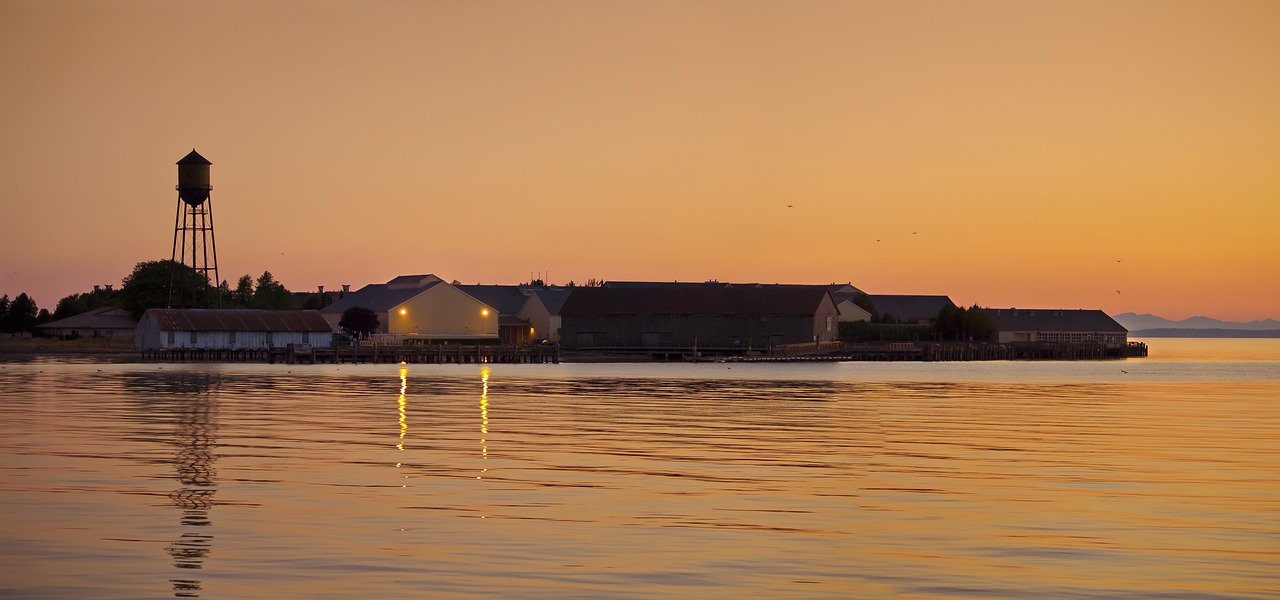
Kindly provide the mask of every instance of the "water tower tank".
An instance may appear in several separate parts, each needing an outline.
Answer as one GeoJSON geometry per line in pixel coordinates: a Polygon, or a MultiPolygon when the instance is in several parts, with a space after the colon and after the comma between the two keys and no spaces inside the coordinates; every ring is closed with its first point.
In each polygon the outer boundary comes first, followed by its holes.
{"type": "Polygon", "coordinates": [[[180,199],[192,206],[198,206],[208,199],[211,188],[210,181],[210,162],[194,150],[177,162],[178,170],[178,182],[176,188],[179,194],[180,199]]]}

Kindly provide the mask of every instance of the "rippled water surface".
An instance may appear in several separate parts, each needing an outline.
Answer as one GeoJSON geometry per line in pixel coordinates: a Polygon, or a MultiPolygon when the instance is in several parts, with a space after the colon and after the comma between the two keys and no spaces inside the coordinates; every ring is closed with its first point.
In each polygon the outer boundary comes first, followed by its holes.
{"type": "Polygon", "coordinates": [[[1220,348],[1188,340],[1150,340],[1151,359],[1076,363],[572,365],[346,365],[332,366],[132,364],[45,360],[0,362],[0,598],[498,597],[585,598],[727,597],[866,598],[1280,598],[1280,345],[1268,340],[1234,341],[1220,348]]]}

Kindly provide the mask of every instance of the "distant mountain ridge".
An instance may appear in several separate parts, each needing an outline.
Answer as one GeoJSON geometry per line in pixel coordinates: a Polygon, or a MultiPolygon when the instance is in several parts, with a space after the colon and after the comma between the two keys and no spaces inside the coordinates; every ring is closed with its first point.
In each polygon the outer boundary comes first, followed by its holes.
{"type": "Polygon", "coordinates": [[[1115,320],[1127,329],[1131,331],[1158,329],[1206,329],[1260,331],[1269,330],[1280,330],[1280,322],[1274,319],[1256,320],[1245,323],[1224,321],[1208,317],[1198,316],[1176,321],[1171,320],[1149,314],[1138,314],[1130,312],[1112,316],[1115,320]]]}
{"type": "Polygon", "coordinates": [[[1280,329],[1268,330],[1220,329],[1198,329],[1177,328],[1173,329],[1150,329],[1130,331],[1130,336],[1141,338],[1175,337],[1184,338],[1280,338],[1280,329]]]}

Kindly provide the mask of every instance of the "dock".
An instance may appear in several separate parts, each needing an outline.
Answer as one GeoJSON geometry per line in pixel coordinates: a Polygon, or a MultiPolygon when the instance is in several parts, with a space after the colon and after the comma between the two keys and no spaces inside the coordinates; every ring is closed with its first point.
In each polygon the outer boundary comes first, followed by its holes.
{"type": "Polygon", "coordinates": [[[749,362],[894,362],[905,361],[928,362],[1004,360],[1097,360],[1147,357],[1147,346],[1140,342],[1130,342],[1124,346],[1094,343],[1023,343],[957,342],[917,341],[913,342],[814,342],[779,345],[756,351],[741,348],[721,347],[596,347],[566,352],[566,361],[575,362],[617,361],[690,362],[722,361],[749,362]]]}
{"type": "Polygon", "coordinates": [[[283,364],[374,364],[387,363],[426,364],[558,364],[561,358],[559,346],[550,345],[444,344],[422,345],[356,345],[345,347],[314,347],[293,344],[283,348],[249,349],[208,349],[184,348],[143,351],[143,360],[163,362],[233,362],[283,364]]]}
{"type": "Polygon", "coordinates": [[[365,344],[342,347],[311,347],[299,344],[281,348],[253,349],[168,349],[143,352],[143,360],[163,362],[237,362],[283,364],[557,364],[563,362],[702,362],[706,361],[783,362],[845,361],[872,362],[907,361],[930,362],[1005,360],[1098,360],[1147,357],[1147,345],[1141,342],[1129,342],[1124,347],[1097,343],[1026,343],[930,342],[823,342],[780,345],[757,351],[734,348],[706,347],[600,347],[563,351],[558,344],[536,345],[466,344],[395,345],[365,344]]]}

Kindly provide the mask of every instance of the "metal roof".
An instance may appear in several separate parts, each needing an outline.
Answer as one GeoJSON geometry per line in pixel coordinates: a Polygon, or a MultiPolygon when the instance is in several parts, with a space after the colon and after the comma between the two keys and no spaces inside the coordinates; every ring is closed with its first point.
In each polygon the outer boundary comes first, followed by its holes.
{"type": "Polygon", "coordinates": [[[518,313],[523,307],[529,296],[518,286],[502,285],[455,285],[454,287],[495,310],[500,314],[513,315],[518,313]]]}
{"type": "Polygon", "coordinates": [[[143,315],[143,320],[154,319],[160,331],[244,331],[329,332],[333,329],[318,311],[310,310],[213,309],[150,309],[143,315]]]}
{"type": "Polygon", "coordinates": [[[994,327],[999,331],[1061,331],[1084,332],[1125,332],[1129,331],[1102,310],[1078,309],[998,309],[984,308],[981,310],[989,316],[994,327]]]}
{"type": "Polygon", "coordinates": [[[937,319],[942,309],[949,306],[955,306],[951,299],[944,295],[882,295],[872,294],[868,295],[877,313],[881,316],[890,315],[899,321],[928,320],[937,319]]]}
{"type": "Polygon", "coordinates": [[[431,274],[421,274],[419,275],[403,275],[395,277],[386,284],[391,288],[423,288],[427,287],[431,284],[442,281],[441,277],[431,274]]]}
{"type": "Polygon", "coordinates": [[[48,330],[56,329],[135,329],[137,322],[130,315],[126,309],[118,307],[101,307],[70,317],[38,325],[36,329],[48,330]]]}
{"type": "Polygon", "coordinates": [[[209,165],[213,164],[202,156],[193,148],[191,152],[175,164],[199,164],[209,165]]]}
{"type": "Polygon", "coordinates": [[[836,284],[838,283],[833,283],[828,286],[833,295],[850,295],[855,296],[864,294],[866,293],[850,283],[836,284]]]}
{"type": "Polygon", "coordinates": [[[448,285],[439,280],[435,280],[421,287],[394,287],[389,284],[370,284],[322,309],[321,313],[328,314],[341,313],[352,307],[361,306],[376,312],[387,312],[438,285],[448,285]]]}
{"type": "Polygon", "coordinates": [[[741,287],[705,286],[698,285],[669,287],[575,288],[560,309],[561,316],[659,314],[734,315],[814,315],[821,305],[823,299],[829,297],[826,286],[787,286],[741,287]]]}
{"type": "Polygon", "coordinates": [[[703,288],[762,288],[785,287],[831,287],[829,286],[817,286],[810,284],[795,284],[748,282],[723,282],[715,280],[710,280],[705,282],[659,281],[607,281],[600,287],[635,289],[647,288],[668,289],[703,288]]]}
{"type": "Polygon", "coordinates": [[[547,310],[550,315],[560,315],[564,304],[571,294],[573,289],[551,289],[545,288],[534,290],[533,295],[537,296],[539,300],[547,310]]]}

